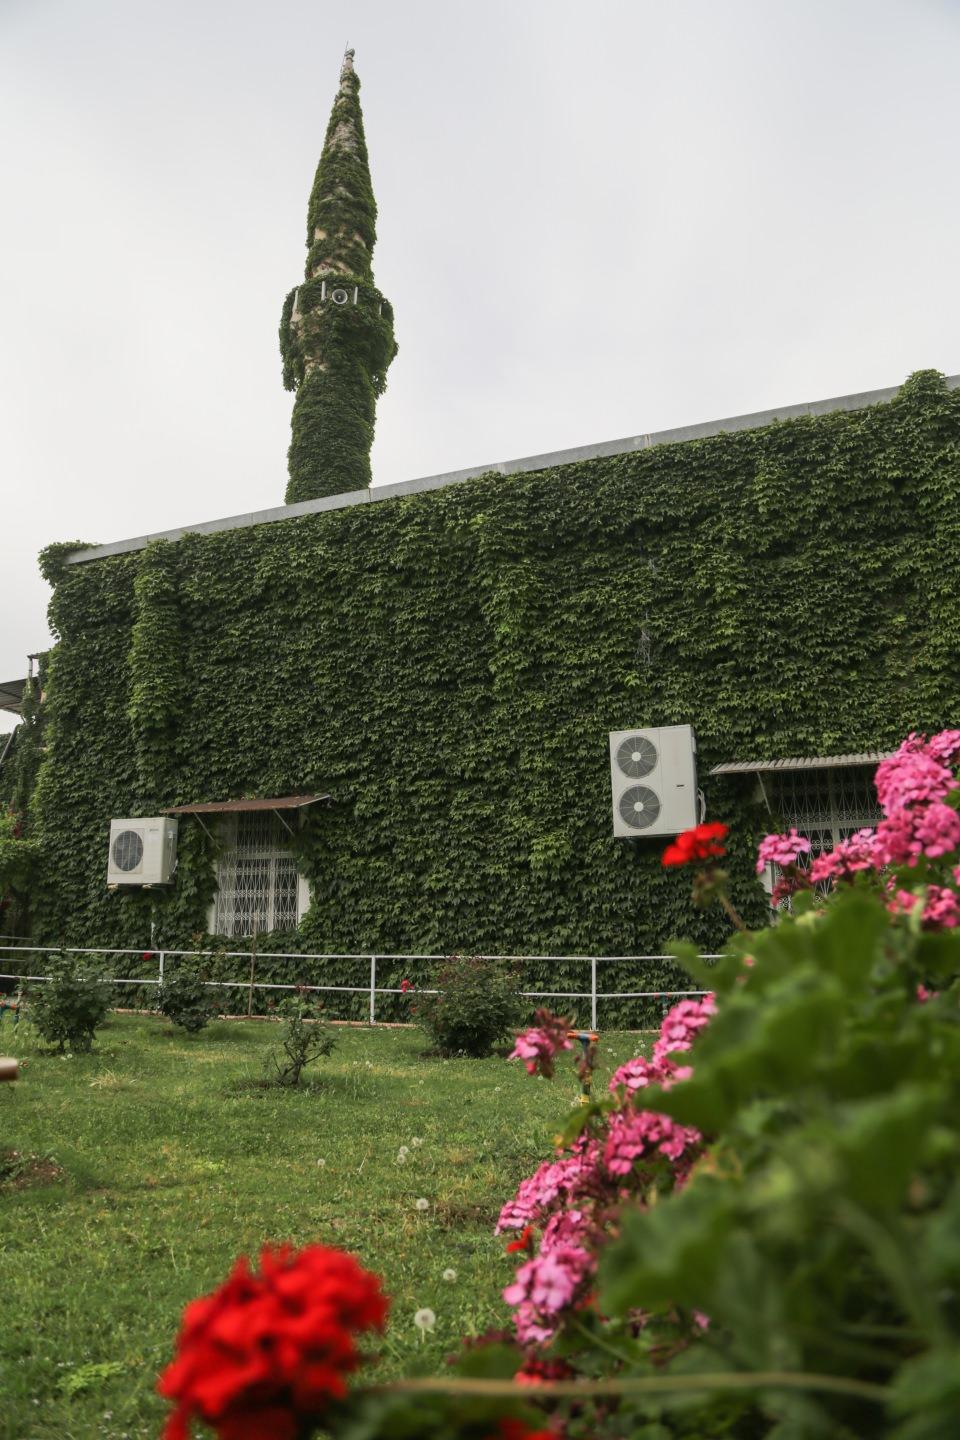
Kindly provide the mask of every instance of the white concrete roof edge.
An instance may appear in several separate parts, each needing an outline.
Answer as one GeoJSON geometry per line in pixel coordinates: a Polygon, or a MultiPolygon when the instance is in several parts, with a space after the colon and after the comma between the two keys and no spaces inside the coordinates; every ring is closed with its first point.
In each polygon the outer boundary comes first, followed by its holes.
{"type": "MultiPolygon", "coordinates": [[[[871,391],[786,406],[738,416],[537,455],[435,475],[189,525],[76,551],[67,558],[67,564],[78,564],[138,550],[159,539],[174,541],[192,533],[210,534],[292,519],[300,515],[317,513],[429,491],[490,474],[506,475],[536,471],[647,449],[657,445],[707,438],[727,432],[761,428],[776,421],[862,409],[894,399],[901,385],[871,391]]],[[[946,377],[948,389],[960,389],[960,374],[946,377]]]]}

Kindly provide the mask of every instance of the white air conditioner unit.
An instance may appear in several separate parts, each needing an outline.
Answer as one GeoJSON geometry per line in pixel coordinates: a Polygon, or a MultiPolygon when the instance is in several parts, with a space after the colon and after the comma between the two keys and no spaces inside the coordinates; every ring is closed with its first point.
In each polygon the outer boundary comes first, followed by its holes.
{"type": "Polygon", "coordinates": [[[107,878],[107,886],[128,885],[145,886],[167,884],[172,881],[176,863],[178,824],[177,818],[161,817],[111,820],[107,878]]]}
{"type": "Polygon", "coordinates": [[[676,725],[656,728],[614,732],[609,735],[612,793],[613,832],[616,837],[644,838],[677,834],[696,825],[699,819],[696,768],[696,739],[691,725],[676,725]]]}

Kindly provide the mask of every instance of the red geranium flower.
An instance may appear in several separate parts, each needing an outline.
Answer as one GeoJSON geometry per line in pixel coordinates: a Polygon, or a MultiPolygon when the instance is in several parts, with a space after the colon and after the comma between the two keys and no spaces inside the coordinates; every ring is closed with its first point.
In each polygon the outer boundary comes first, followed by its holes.
{"type": "Polygon", "coordinates": [[[527,1251],[531,1249],[535,1232],[534,1227],[530,1225],[526,1225],[521,1232],[520,1236],[516,1239],[507,1244],[505,1251],[507,1254],[527,1251]]]}
{"type": "Polygon", "coordinates": [[[415,988],[409,979],[405,978],[401,980],[400,989],[401,993],[405,994],[411,991],[415,988]]]}
{"type": "Polygon", "coordinates": [[[728,826],[719,822],[701,824],[678,835],[676,841],[666,848],[662,857],[662,865],[666,867],[677,866],[710,860],[721,857],[726,853],[723,845],[719,843],[728,834],[728,826]]]}
{"type": "Polygon", "coordinates": [[[221,1440],[255,1440],[269,1434],[273,1440],[296,1440],[305,1424],[316,1420],[330,1401],[346,1394],[345,1378],[362,1361],[354,1342],[355,1333],[383,1327],[388,1307],[378,1277],[363,1269],[352,1255],[314,1244],[296,1253],[289,1246],[263,1247],[259,1273],[252,1272],[245,1256],[238,1259],[228,1279],[213,1293],[186,1306],[173,1360],[158,1380],[158,1392],[176,1403],[164,1430],[164,1440],[188,1440],[192,1418],[197,1417],[213,1428],[221,1440]]]}
{"type": "Polygon", "coordinates": [[[570,1366],[564,1360],[546,1360],[528,1355],[522,1367],[514,1373],[514,1383],[519,1384],[536,1386],[556,1380],[564,1380],[572,1377],[574,1373],[570,1366]]]}
{"type": "Polygon", "coordinates": [[[487,1437],[487,1440],[557,1440],[557,1432],[550,1429],[531,1430],[524,1421],[510,1417],[500,1419],[497,1430],[487,1437]]]}

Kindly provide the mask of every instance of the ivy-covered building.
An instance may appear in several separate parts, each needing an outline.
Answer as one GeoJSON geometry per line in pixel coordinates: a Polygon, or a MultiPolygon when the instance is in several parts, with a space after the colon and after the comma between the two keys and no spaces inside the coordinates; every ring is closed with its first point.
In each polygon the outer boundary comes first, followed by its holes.
{"type": "MultiPolygon", "coordinates": [[[[723,773],[727,765],[870,754],[893,746],[907,731],[956,724],[960,709],[960,381],[923,371],[895,391],[661,436],[643,436],[586,451],[314,500],[183,531],[98,547],[54,546],[44,557],[58,642],[47,666],[45,744],[30,816],[45,853],[33,911],[38,934],[77,943],[145,944],[154,918],[158,937],[173,945],[209,928],[244,932],[252,912],[217,894],[259,874],[261,928],[287,931],[279,945],[334,953],[443,951],[457,947],[532,954],[651,954],[679,930],[710,946],[722,938],[723,918],[689,911],[686,878],[660,869],[662,842],[613,839],[607,735],[614,730],[679,722],[695,726],[708,816],[729,822],[736,898],[755,919],[764,900],[751,869],[755,833],[770,820],[755,771],[723,773]],[[109,820],[186,806],[296,797],[327,797],[283,815],[271,809],[182,816],[175,883],[147,894],[106,889],[109,820]]],[[[870,819],[869,763],[759,771],[773,820],[850,826],[870,819]]]]}
{"type": "Polygon", "coordinates": [[[761,921],[767,902],[752,865],[758,831],[791,822],[825,840],[873,820],[872,759],[910,732],[960,723],[960,378],[920,371],[902,387],[371,489],[357,455],[369,452],[369,431],[332,439],[343,385],[356,384],[352,418],[372,427],[372,400],[394,350],[390,309],[372,286],[373,211],[352,66],[346,65],[327,141],[312,199],[307,279],[284,308],[285,363],[298,391],[286,506],[103,546],[53,545],[43,556],[57,645],[44,663],[42,720],[33,710],[0,774],[0,793],[9,798],[13,773],[42,856],[31,905],[34,935],[49,942],[127,947],[191,945],[214,933],[242,946],[256,929],[259,950],[401,955],[470,950],[533,956],[658,954],[677,933],[713,948],[727,932],[724,915],[690,908],[688,877],[660,867],[663,840],[613,838],[608,732],[685,723],[694,726],[707,816],[728,822],[733,895],[749,920],[761,921]],[[111,819],[178,813],[178,864],[172,883],[146,891],[105,884],[111,819]]]}

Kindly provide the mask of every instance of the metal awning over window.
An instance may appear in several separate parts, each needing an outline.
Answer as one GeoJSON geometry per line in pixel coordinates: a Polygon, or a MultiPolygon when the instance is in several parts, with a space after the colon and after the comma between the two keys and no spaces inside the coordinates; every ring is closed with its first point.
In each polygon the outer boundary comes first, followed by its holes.
{"type": "Polygon", "coordinates": [[[709,775],[744,774],[756,774],[774,772],[842,768],[877,764],[892,755],[893,751],[869,751],[842,755],[811,757],[798,757],[770,760],[725,762],[714,767],[709,771],[709,775]]]}
{"type": "Polygon", "coordinates": [[[267,798],[239,799],[215,802],[199,802],[169,808],[159,813],[171,815],[194,815],[205,832],[204,815],[234,815],[253,812],[272,812],[290,836],[295,833],[280,812],[287,810],[301,811],[314,804],[331,799],[329,794],[315,795],[301,794],[290,796],[267,798]]]}
{"type": "Polygon", "coordinates": [[[17,715],[21,714],[23,695],[27,682],[25,678],[0,683],[0,709],[4,710],[17,715]]]}
{"type": "Polygon", "coordinates": [[[160,812],[168,815],[233,813],[269,810],[301,809],[311,805],[331,798],[329,794],[319,795],[300,795],[271,798],[238,799],[214,802],[201,802],[172,807],[160,812]]]}
{"type": "Polygon", "coordinates": [[[875,825],[881,816],[874,784],[874,771],[878,763],[894,752],[869,751],[833,756],[801,757],[749,762],[730,762],[716,766],[709,773],[713,775],[742,775],[754,778],[769,814],[785,826],[794,827],[811,841],[814,853],[831,848],[856,830],[875,825]]]}

